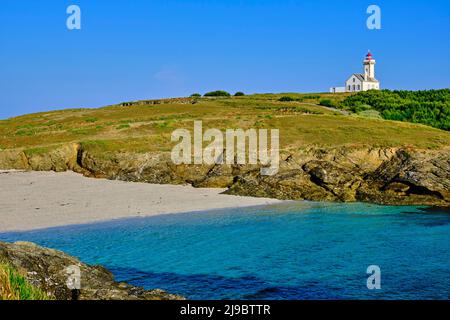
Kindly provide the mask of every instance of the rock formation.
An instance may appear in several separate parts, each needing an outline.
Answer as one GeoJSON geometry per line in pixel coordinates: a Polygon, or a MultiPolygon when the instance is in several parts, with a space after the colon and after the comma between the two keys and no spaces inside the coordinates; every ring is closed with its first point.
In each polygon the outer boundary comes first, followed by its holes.
{"type": "Polygon", "coordinates": [[[124,283],[119,283],[115,282],[112,274],[107,270],[100,266],[90,266],[60,251],[44,248],[32,243],[20,242],[12,244],[4,243],[0,242],[0,261],[9,264],[23,274],[29,283],[39,288],[50,296],[60,300],[70,300],[74,299],[83,300],[178,300],[183,299],[183,297],[167,293],[161,290],[147,290],[124,283]],[[81,288],[79,291],[76,286],[71,287],[67,285],[69,275],[67,267],[75,268],[79,268],[81,276],[80,281],[81,288]]]}
{"type": "Polygon", "coordinates": [[[450,149],[436,150],[421,150],[405,148],[378,148],[356,147],[310,148],[283,155],[278,174],[274,176],[261,176],[259,166],[241,165],[174,165],[170,159],[170,153],[95,152],[84,148],[77,143],[44,153],[29,155],[19,150],[0,151],[0,169],[51,170],[58,171],[73,170],[91,177],[164,184],[191,184],[196,187],[215,187],[228,188],[228,194],[286,199],[324,201],[359,201],[383,204],[428,205],[439,205],[448,206],[450,202],[450,149]]]}

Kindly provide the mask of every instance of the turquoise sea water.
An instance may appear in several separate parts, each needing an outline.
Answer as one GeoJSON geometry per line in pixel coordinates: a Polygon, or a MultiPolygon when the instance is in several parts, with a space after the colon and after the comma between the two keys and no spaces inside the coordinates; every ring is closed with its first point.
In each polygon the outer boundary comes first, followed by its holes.
{"type": "Polygon", "coordinates": [[[194,299],[450,299],[450,215],[443,213],[426,213],[416,207],[386,207],[359,203],[343,204],[292,202],[272,206],[170,215],[122,220],[104,223],[57,228],[23,233],[0,234],[0,241],[26,240],[61,250],[81,258],[84,262],[104,265],[113,272],[118,280],[149,288],[160,288],[194,299]],[[366,268],[371,265],[378,265],[381,269],[381,290],[368,291],[366,268]]]}

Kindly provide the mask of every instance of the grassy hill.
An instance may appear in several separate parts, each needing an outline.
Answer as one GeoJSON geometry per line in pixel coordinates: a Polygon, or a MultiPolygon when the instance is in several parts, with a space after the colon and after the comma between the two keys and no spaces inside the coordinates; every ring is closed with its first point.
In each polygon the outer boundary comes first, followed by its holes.
{"type": "Polygon", "coordinates": [[[384,147],[407,146],[430,149],[435,149],[450,145],[450,132],[423,125],[404,122],[390,121],[352,113],[346,114],[336,109],[319,106],[320,102],[327,100],[337,105],[350,94],[291,94],[259,94],[237,97],[184,98],[128,102],[96,109],[73,109],[30,114],[0,121],[0,149],[24,148],[27,153],[43,153],[54,147],[71,142],[80,142],[86,146],[99,148],[105,151],[126,151],[141,152],[170,150],[174,144],[169,140],[173,129],[184,128],[192,130],[194,120],[203,120],[203,128],[280,128],[280,145],[283,150],[296,150],[312,146],[371,146],[384,147]]]}
{"type": "Polygon", "coordinates": [[[196,187],[212,187],[225,188],[232,194],[285,199],[323,201],[363,201],[386,204],[446,205],[450,203],[449,182],[450,132],[421,124],[388,120],[383,119],[374,109],[354,112],[332,106],[341,106],[352,97],[348,94],[259,94],[235,97],[199,97],[129,102],[97,109],[74,109],[31,114],[0,121],[0,155],[0,169],[55,171],[72,170],[91,177],[162,184],[190,184],[196,187]],[[280,171],[274,176],[262,176],[258,167],[221,165],[173,165],[169,152],[175,144],[170,141],[173,130],[183,128],[192,131],[195,120],[203,120],[203,130],[209,128],[228,129],[275,128],[280,130],[280,171]]]}

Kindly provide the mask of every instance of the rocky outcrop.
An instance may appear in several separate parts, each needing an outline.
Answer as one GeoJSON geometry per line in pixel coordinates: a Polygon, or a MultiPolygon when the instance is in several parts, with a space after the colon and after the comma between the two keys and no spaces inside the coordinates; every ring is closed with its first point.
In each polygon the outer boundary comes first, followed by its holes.
{"type": "Polygon", "coordinates": [[[0,168],[3,169],[29,170],[44,171],[53,171],[60,172],[70,170],[79,170],[77,160],[78,152],[80,149],[80,144],[72,144],[54,147],[30,149],[25,151],[18,149],[0,151],[0,168]]]}
{"type": "Polygon", "coordinates": [[[370,201],[381,203],[422,204],[449,204],[450,200],[450,152],[424,152],[417,151],[399,150],[396,154],[367,176],[362,187],[358,189],[358,198],[370,201]]]}
{"type": "Polygon", "coordinates": [[[0,169],[71,170],[93,177],[163,184],[191,184],[196,187],[213,187],[228,188],[226,193],[230,194],[285,199],[324,201],[363,201],[384,204],[439,205],[448,206],[450,202],[450,149],[440,150],[420,150],[404,148],[365,148],[361,147],[311,148],[283,155],[278,174],[274,176],[261,176],[259,166],[229,165],[173,165],[169,153],[136,153],[122,152],[112,153],[87,150],[76,144],[69,147],[61,148],[45,154],[28,156],[21,151],[8,151],[0,152],[0,169]]]}
{"type": "MultiPolygon", "coordinates": [[[[294,164],[290,166],[283,164],[278,175],[273,177],[262,177],[255,173],[249,173],[239,177],[227,192],[231,194],[245,194],[250,195],[257,192],[261,196],[267,197],[271,195],[283,199],[297,199],[339,201],[359,201],[397,205],[450,205],[450,151],[423,151],[403,149],[356,150],[346,149],[338,149],[322,153],[312,152],[314,156],[311,160],[307,153],[294,164]]],[[[294,162],[294,158],[290,158],[289,162],[294,162]]]]}
{"type": "Polygon", "coordinates": [[[119,283],[115,282],[112,274],[107,270],[100,266],[90,266],[81,262],[77,259],[59,251],[45,248],[36,245],[32,243],[20,242],[13,244],[4,243],[0,242],[0,262],[7,263],[24,275],[29,283],[39,288],[50,296],[60,300],[70,300],[74,299],[83,300],[179,300],[184,298],[180,296],[169,294],[161,290],[147,290],[124,283],[119,283]],[[78,291],[77,280],[71,281],[71,276],[78,276],[72,271],[78,268],[80,272],[79,282],[80,288],[78,291]]]}

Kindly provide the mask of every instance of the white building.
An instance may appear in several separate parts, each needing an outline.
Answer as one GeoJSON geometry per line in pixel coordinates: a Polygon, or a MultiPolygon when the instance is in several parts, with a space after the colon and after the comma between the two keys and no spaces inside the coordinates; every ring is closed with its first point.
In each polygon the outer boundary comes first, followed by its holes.
{"type": "Polygon", "coordinates": [[[345,84],[345,87],[334,87],[329,90],[333,93],[344,92],[355,92],[371,90],[380,90],[380,85],[379,81],[375,77],[375,66],[376,62],[371,53],[369,52],[366,56],[363,63],[364,67],[364,74],[354,74],[349,77],[345,84]]]}

